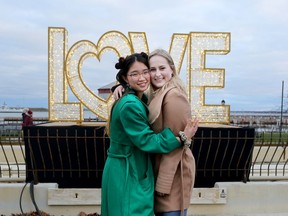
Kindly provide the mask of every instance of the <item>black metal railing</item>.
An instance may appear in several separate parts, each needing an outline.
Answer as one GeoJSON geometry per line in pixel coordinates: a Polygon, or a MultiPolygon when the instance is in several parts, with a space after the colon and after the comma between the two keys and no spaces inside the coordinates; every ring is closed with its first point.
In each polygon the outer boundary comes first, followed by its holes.
{"type": "MultiPolygon", "coordinates": [[[[42,126],[40,127],[35,126],[32,131],[28,129],[25,137],[26,141],[24,144],[23,133],[22,129],[6,128],[0,128],[0,181],[4,182],[19,181],[25,181],[37,178],[41,181],[41,178],[51,177],[52,179],[56,177],[72,179],[77,176],[76,182],[82,178],[91,179],[101,177],[101,172],[106,158],[107,142],[109,138],[96,133],[96,126],[91,134],[91,129],[82,126],[69,128],[69,131],[59,128],[53,132],[42,126]],[[83,129],[79,132],[79,127],[83,129]],[[42,131],[37,131],[39,127],[42,131]],[[29,149],[26,147],[30,145],[29,149]]],[[[196,178],[213,179],[206,184],[211,184],[215,181],[221,180],[228,181],[240,180],[245,182],[247,180],[279,180],[288,179],[288,132],[270,131],[255,132],[251,138],[250,127],[244,127],[242,131],[230,129],[214,131],[207,129],[199,130],[195,139],[194,145],[191,146],[197,166],[197,171],[196,178]]]]}
{"type": "Polygon", "coordinates": [[[24,142],[22,136],[22,130],[6,129],[4,130],[0,130],[0,181],[8,181],[12,180],[16,181],[20,181],[25,179],[25,151],[24,142]]]}

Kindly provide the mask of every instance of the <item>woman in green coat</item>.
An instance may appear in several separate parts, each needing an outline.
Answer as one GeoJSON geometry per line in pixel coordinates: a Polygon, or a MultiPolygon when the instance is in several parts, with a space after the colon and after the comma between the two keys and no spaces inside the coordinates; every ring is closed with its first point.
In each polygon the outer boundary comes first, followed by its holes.
{"type": "MultiPolygon", "coordinates": [[[[101,216],[154,216],[154,179],[152,166],[149,153],[167,153],[181,146],[180,139],[175,137],[172,131],[168,128],[157,134],[152,131],[149,124],[148,117],[149,111],[147,105],[147,97],[143,94],[150,84],[150,75],[148,57],[145,53],[138,54],[136,53],[124,58],[120,58],[118,63],[115,65],[116,69],[120,69],[116,77],[117,79],[126,89],[123,97],[117,101],[112,108],[108,129],[110,137],[110,146],[108,150],[108,155],[103,172],[102,183],[101,212],[101,216]]],[[[188,140],[195,134],[194,124],[189,120],[184,131],[188,140]]]]}

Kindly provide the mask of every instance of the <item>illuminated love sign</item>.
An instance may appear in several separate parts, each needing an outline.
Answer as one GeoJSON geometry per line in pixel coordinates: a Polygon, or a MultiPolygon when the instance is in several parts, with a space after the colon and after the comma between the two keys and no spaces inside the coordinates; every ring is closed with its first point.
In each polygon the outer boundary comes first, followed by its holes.
{"type": "MultiPolygon", "coordinates": [[[[77,42],[68,50],[67,32],[65,28],[61,28],[49,27],[49,64],[48,68],[49,74],[49,121],[74,121],[80,123],[84,120],[83,113],[83,107],[85,106],[96,115],[102,119],[107,120],[109,116],[111,106],[114,100],[111,95],[105,100],[90,90],[83,80],[81,69],[84,61],[88,58],[94,58],[99,61],[105,52],[113,52],[116,54],[115,63],[120,56],[126,56],[136,52],[144,52],[149,53],[148,44],[145,32],[129,32],[127,37],[120,32],[116,31],[107,32],[101,36],[96,44],[87,40],[82,40],[77,42]],[[68,86],[79,101],[80,102],[69,102],[68,97],[68,86]]],[[[230,105],[217,105],[205,104],[205,88],[224,88],[224,76],[225,70],[218,68],[206,68],[205,65],[206,54],[227,54],[230,50],[230,33],[223,33],[191,32],[188,34],[173,34],[170,45],[169,52],[173,58],[178,74],[180,72],[185,53],[187,53],[186,87],[192,111],[192,116],[197,117],[201,122],[210,123],[224,123],[226,124],[230,122],[230,105]]]]}

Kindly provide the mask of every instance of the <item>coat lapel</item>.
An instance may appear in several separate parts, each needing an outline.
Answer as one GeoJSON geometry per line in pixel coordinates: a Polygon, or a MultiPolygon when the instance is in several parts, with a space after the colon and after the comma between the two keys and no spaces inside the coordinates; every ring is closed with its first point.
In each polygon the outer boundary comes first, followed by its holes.
{"type": "Polygon", "coordinates": [[[170,86],[163,91],[159,91],[151,101],[149,105],[149,120],[150,124],[153,124],[159,116],[161,112],[162,104],[162,102],[167,92],[174,88],[177,88],[174,86],[170,86]]]}

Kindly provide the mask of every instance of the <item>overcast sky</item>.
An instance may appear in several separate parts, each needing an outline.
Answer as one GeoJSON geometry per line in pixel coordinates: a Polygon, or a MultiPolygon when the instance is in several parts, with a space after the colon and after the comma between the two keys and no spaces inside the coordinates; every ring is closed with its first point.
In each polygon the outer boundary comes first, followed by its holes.
{"type": "MultiPolygon", "coordinates": [[[[206,104],[220,104],[223,98],[230,106],[232,111],[270,110],[279,110],[281,105],[282,80],[284,83],[284,104],[287,104],[288,84],[288,0],[243,0],[239,1],[225,0],[167,0],[163,1],[151,0],[140,1],[130,0],[51,0],[47,1],[29,0],[2,0],[0,4],[0,106],[5,102],[9,106],[32,107],[48,107],[48,27],[65,27],[68,32],[68,48],[78,41],[86,39],[97,43],[98,39],[106,32],[114,30],[119,31],[128,37],[128,32],[145,32],[149,46],[150,51],[156,48],[162,48],[168,50],[173,33],[207,32],[231,32],[231,51],[226,55],[207,55],[206,67],[225,68],[225,88],[219,89],[207,90],[206,104]]],[[[93,91],[97,92],[97,88],[114,81],[116,72],[114,66],[117,56],[108,53],[99,63],[94,60],[87,60],[86,64],[96,72],[83,72],[84,81],[93,91]]],[[[181,68],[187,68],[184,64],[181,68]]],[[[72,97],[71,102],[76,101],[72,97]]]]}

